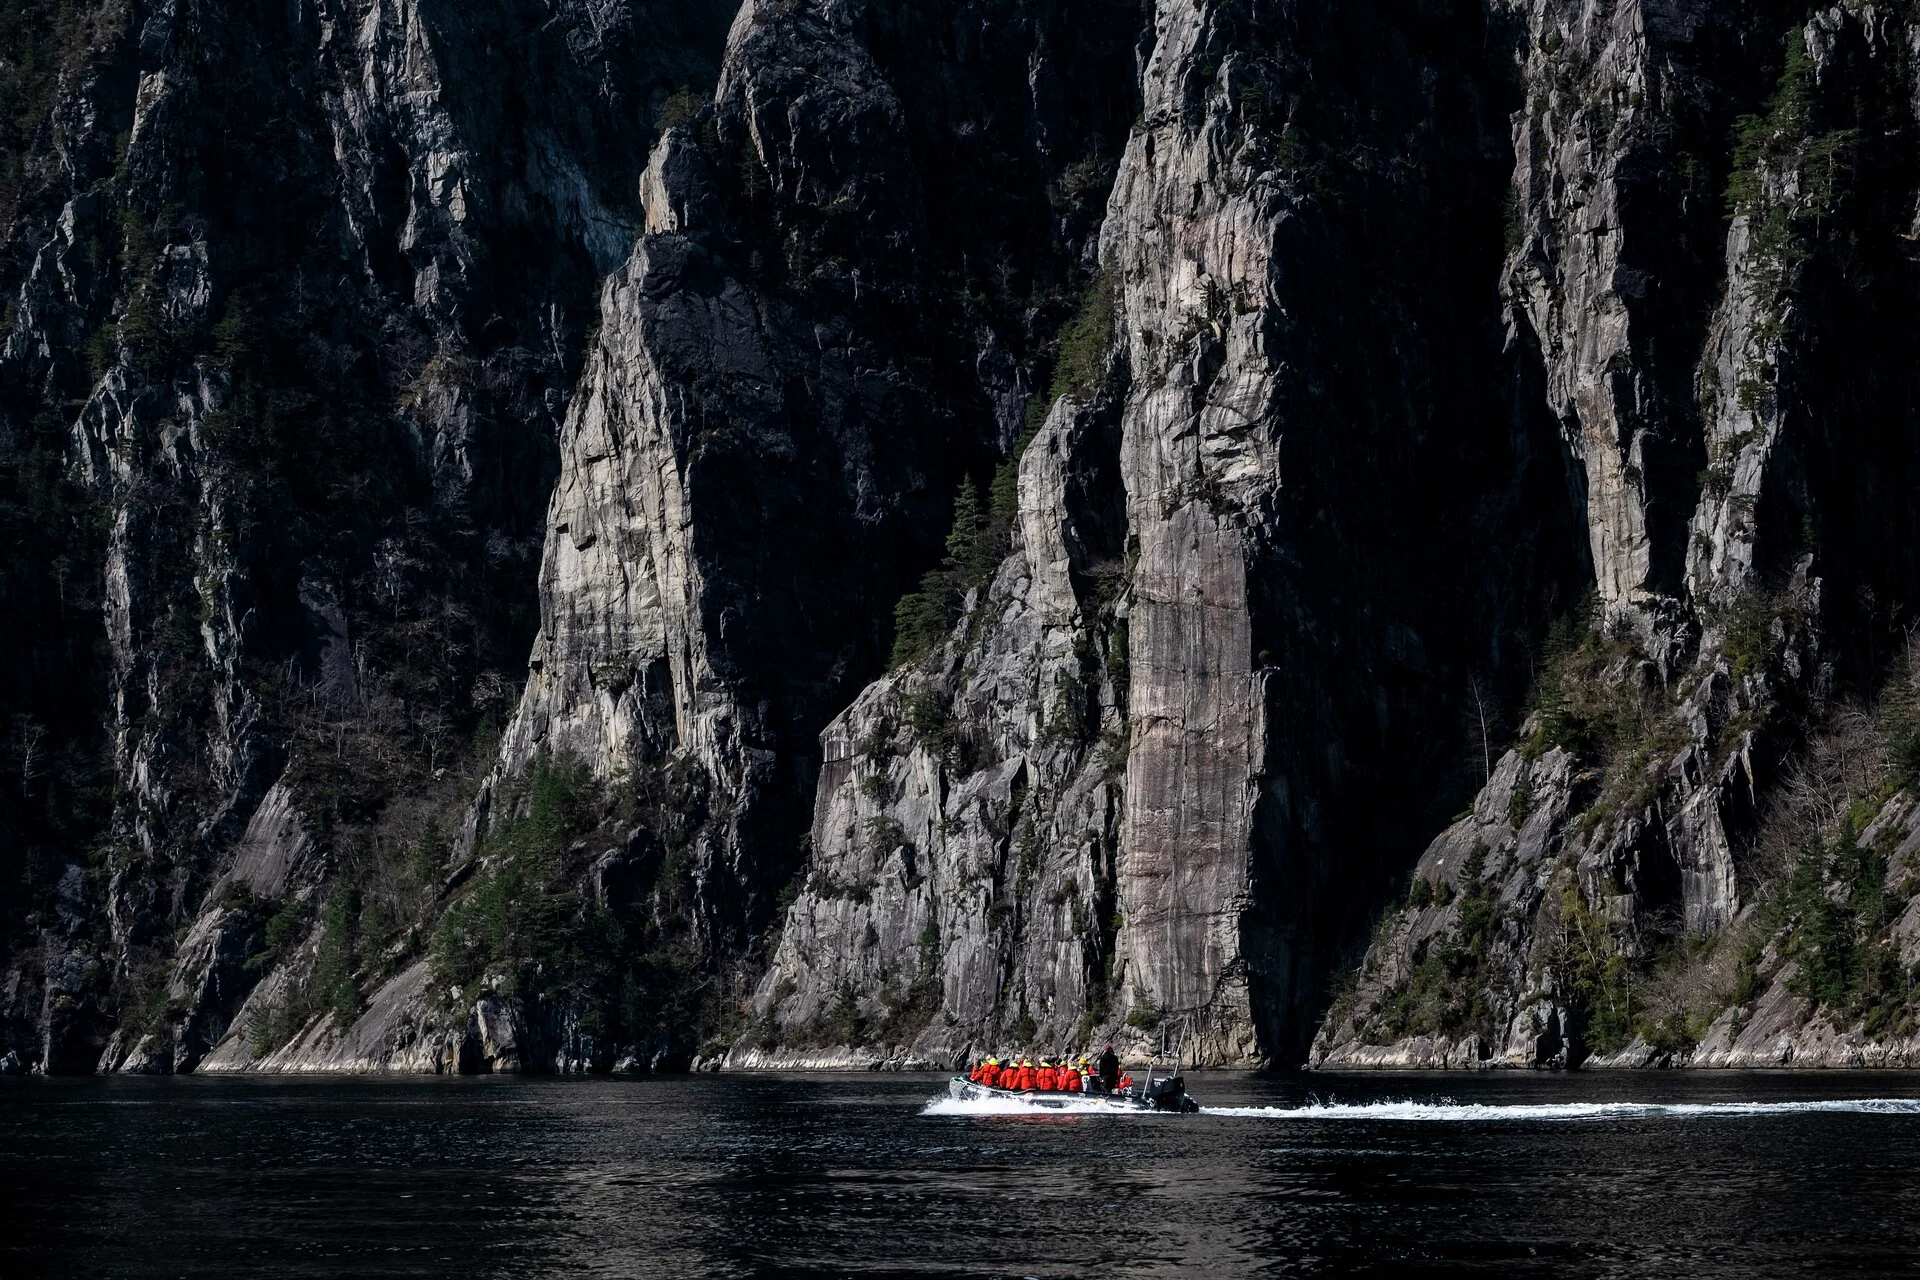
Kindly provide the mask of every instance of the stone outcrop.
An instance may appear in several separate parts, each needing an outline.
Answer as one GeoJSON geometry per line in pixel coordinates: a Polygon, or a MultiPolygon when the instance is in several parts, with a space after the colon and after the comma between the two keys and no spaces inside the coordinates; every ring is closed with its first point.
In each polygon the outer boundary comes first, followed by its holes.
{"type": "MultiPolygon", "coordinates": [[[[825,762],[815,759],[820,730],[884,664],[885,619],[936,553],[961,478],[1013,448],[1031,392],[1019,360],[1043,335],[991,313],[1014,278],[1053,288],[1070,280],[1091,225],[1062,175],[1077,164],[1084,183],[1117,151],[1130,85],[1094,82],[1062,99],[1061,90],[1128,65],[1129,39],[1098,4],[1047,13],[1009,5],[977,57],[948,48],[955,32],[904,6],[746,4],[736,17],[715,99],[662,138],[642,180],[648,231],[602,295],[603,327],[566,427],[542,580],[542,625],[526,694],[503,750],[507,777],[544,752],[577,756],[608,774],[692,770],[709,816],[693,836],[704,947],[738,947],[774,919],[776,894],[799,870],[815,788],[828,804],[845,750],[829,729],[825,762]],[[1015,57],[1031,71],[1028,92],[1009,101],[1003,81],[1015,57]],[[954,283],[977,277],[985,297],[955,296],[954,283]],[[918,71],[958,59],[931,82],[918,71]]],[[[923,927],[903,914],[887,921],[897,941],[923,927]]],[[[823,860],[831,843],[815,820],[814,848],[823,860]]]]}
{"type": "MultiPolygon", "coordinates": [[[[1120,424],[1110,460],[1125,518],[1104,566],[1074,561],[1062,582],[1033,516],[1060,508],[1056,476],[1028,452],[1020,470],[1019,546],[934,661],[876,684],[827,733],[810,872],[753,1004],[767,1041],[842,1035],[850,1019],[925,1056],[1014,1041],[1057,1044],[1185,1027],[1188,1053],[1213,1062],[1284,1060],[1303,1046],[1335,956],[1365,925],[1364,903],[1388,877],[1401,820],[1439,801],[1448,783],[1432,738],[1501,645],[1513,645],[1573,551],[1556,443],[1546,418],[1454,374],[1516,359],[1467,263],[1495,264],[1484,239],[1432,240],[1497,212],[1508,171],[1486,161],[1505,123],[1484,110],[1501,89],[1475,18],[1431,42],[1382,15],[1206,3],[1161,7],[1142,77],[1144,106],[1109,199],[1099,252],[1114,311],[1110,387],[1120,424]],[[1443,81],[1462,132],[1438,139],[1422,131],[1435,101],[1394,90],[1443,81]],[[1046,732],[1058,687],[1085,699],[1073,750],[1046,732]],[[1408,559],[1416,506],[1461,540],[1408,559]],[[1364,85],[1343,83],[1335,69],[1364,42],[1382,61],[1364,85]],[[900,730],[903,706],[938,705],[934,736],[900,730]],[[1457,395],[1444,409],[1401,412],[1437,384],[1457,395]],[[1503,464],[1451,472],[1448,457],[1483,449],[1503,464]],[[1481,552],[1507,537],[1534,549],[1499,562],[1481,552]],[[1335,283],[1364,277],[1378,293],[1364,304],[1335,283]],[[1431,611],[1456,592],[1473,602],[1464,610],[1431,611]],[[1083,759],[1097,726],[1105,759],[1083,759]]],[[[1103,408],[1063,401],[1032,447],[1059,456],[1066,425],[1103,408]]],[[[1078,518],[1067,546],[1099,546],[1078,518]]]]}
{"type": "Polygon", "coordinates": [[[1088,1012],[1105,1003],[1114,962],[1116,869],[1125,727],[1125,604],[1099,598],[1115,581],[1122,535],[1111,410],[1064,397],[1020,457],[1013,552],[968,603],[953,635],[932,658],[870,686],[825,732],[808,871],[753,1003],[758,1028],[733,1050],[736,1062],[768,1059],[789,1045],[874,1042],[903,1058],[954,1062],[989,1035],[1021,1026],[1052,1041],[1088,1033],[1088,1012]]]}
{"type": "Polygon", "coordinates": [[[261,971],[246,963],[279,902],[336,876],[353,842],[406,843],[385,821],[448,786],[428,779],[472,771],[475,725],[508,713],[530,639],[541,516],[553,472],[553,433],[569,399],[599,279],[625,257],[639,214],[634,182],[663,102],[689,80],[711,82],[728,13],[699,5],[311,5],[280,10],[115,1],[78,9],[7,66],[32,114],[0,205],[8,303],[0,339],[0,398],[10,489],[6,717],[18,736],[1,822],[7,833],[7,1041],[50,1069],[91,1068],[109,1040],[169,1042],[154,1060],[187,1069],[220,1034],[261,971]],[[70,922],[47,895],[69,873],[82,877],[70,922]],[[316,833],[298,856],[267,849],[290,824],[316,833]],[[240,892],[261,902],[235,916],[240,892]]]}
{"type": "Polygon", "coordinates": [[[983,1049],[1183,1036],[1201,1062],[1392,1066],[1906,1061],[1912,1031],[1889,992],[1907,937],[1902,675],[1866,721],[1845,708],[1882,685],[1920,591],[1912,128],[1920,25],[1895,5],[1748,1],[791,0],[246,6],[103,0],[65,15],[0,70],[23,113],[0,126],[0,595],[16,623],[0,639],[0,1061],[40,1070],[566,1071],[948,1063],[983,1049]],[[1804,782],[1851,732],[1875,762],[1860,814],[1808,809],[1804,782]],[[1844,965],[1805,937],[1821,900],[1852,923],[1844,965]]]}
{"type": "MultiPolygon", "coordinates": [[[[1356,978],[1320,1031],[1312,1061],[1332,1068],[1424,1062],[1434,1035],[1472,1030],[1484,1064],[1881,1065],[1907,1060],[1904,1033],[1859,1027],[1869,978],[1848,1010],[1821,1006],[1790,954],[1807,923],[1774,848],[1789,827],[1818,850],[1842,825],[1836,813],[1805,829],[1776,791],[1795,777],[1807,735],[1838,714],[1836,699],[1881,679],[1889,603],[1911,598],[1911,510],[1881,496],[1916,476],[1904,355],[1914,335],[1906,325],[1847,340],[1852,315],[1876,310],[1907,275],[1896,242],[1909,233],[1917,172],[1909,158],[1867,141],[1877,128],[1912,120],[1912,30],[1885,8],[1841,5],[1773,19],[1783,39],[1756,51],[1729,13],[1685,7],[1603,10],[1531,6],[1532,65],[1565,63],[1516,133],[1531,142],[1519,172],[1523,239],[1510,261],[1510,289],[1542,337],[1557,408],[1585,468],[1599,609],[1581,658],[1555,657],[1554,695],[1474,803],[1421,857],[1408,907],[1390,912],[1356,978]],[[1730,219],[1708,223],[1725,252],[1700,252],[1698,145],[1704,122],[1743,102],[1724,196],[1730,219]],[[1720,289],[1714,306],[1684,288],[1710,267],[1720,289]]],[[[1877,946],[1864,916],[1847,948],[1877,946]]]]}

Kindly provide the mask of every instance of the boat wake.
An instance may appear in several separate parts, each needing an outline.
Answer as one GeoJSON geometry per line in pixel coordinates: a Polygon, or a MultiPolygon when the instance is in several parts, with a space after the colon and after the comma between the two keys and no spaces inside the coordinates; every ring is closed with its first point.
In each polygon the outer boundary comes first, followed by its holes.
{"type": "Polygon", "coordinates": [[[1582,1102],[1531,1104],[1493,1104],[1461,1103],[1448,1099],[1432,1101],[1383,1101],[1367,1103],[1310,1102],[1296,1107],[1233,1107],[1203,1108],[1202,1114],[1226,1117],[1322,1121],[1519,1122],[1540,1121],[1557,1122],[1629,1119],[1748,1117],[1816,1113],[1849,1113],[1895,1115],[1920,1115],[1920,1099],[1871,1098],[1780,1102],[1740,1101],[1689,1103],[1622,1102],[1582,1102]]]}
{"type": "MultiPolygon", "coordinates": [[[[1428,1101],[1403,1100],[1354,1103],[1312,1101],[1296,1106],[1202,1107],[1199,1115],[1224,1118],[1322,1122],[1568,1122],[1672,1118],[1759,1117],[1814,1113],[1834,1113],[1920,1116],[1920,1099],[1867,1098],[1781,1102],[1735,1101],[1691,1103],[1620,1102],[1580,1102],[1533,1104],[1494,1104],[1462,1103],[1447,1099],[1428,1101]]],[[[1121,1112],[1092,1100],[1065,1099],[1054,1095],[1045,1107],[1017,1099],[934,1099],[919,1113],[924,1116],[1049,1116],[1159,1114],[1150,1112],[1121,1112]]]]}

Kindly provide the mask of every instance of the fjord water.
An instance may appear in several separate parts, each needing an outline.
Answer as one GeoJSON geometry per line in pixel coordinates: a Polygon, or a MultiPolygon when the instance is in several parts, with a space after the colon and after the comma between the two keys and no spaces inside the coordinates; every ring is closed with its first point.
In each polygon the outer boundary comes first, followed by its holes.
{"type": "Polygon", "coordinates": [[[1920,1269],[1920,1076],[1827,1074],[1328,1077],[1190,1076],[1190,1089],[1211,1111],[1197,1116],[1018,1116],[931,1105],[945,1078],[924,1075],[734,1076],[624,1080],[139,1078],[0,1080],[0,1275],[822,1275],[1056,1276],[1397,1274],[1591,1276],[1905,1275],[1920,1269]]]}

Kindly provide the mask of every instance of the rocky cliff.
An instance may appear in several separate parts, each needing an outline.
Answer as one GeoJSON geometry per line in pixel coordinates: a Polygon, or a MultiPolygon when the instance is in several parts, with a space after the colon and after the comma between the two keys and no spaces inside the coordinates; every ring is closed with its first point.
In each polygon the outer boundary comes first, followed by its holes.
{"type": "Polygon", "coordinates": [[[1903,6],[1666,0],[1168,0],[749,0],[744,5],[46,6],[6,6],[4,228],[5,648],[5,1062],[45,1070],[480,1070],[947,1060],[990,1046],[1149,1038],[1178,1025],[1203,1060],[1327,1065],[1906,1060],[1913,691],[1902,625],[1916,602],[1913,275],[1917,20],[1903,6]]]}
{"type": "Polygon", "coordinates": [[[1915,30],[1908,13],[1870,4],[1776,13],[1678,7],[1606,14],[1538,4],[1530,10],[1530,67],[1562,60],[1582,73],[1539,93],[1516,129],[1520,234],[1506,271],[1509,296],[1543,337],[1553,401],[1586,479],[1596,599],[1549,638],[1535,674],[1534,713],[1468,812],[1430,845],[1312,1049],[1325,1065],[1627,1064],[1868,1065],[1908,1062],[1915,1054],[1905,815],[1910,804],[1911,657],[1900,638],[1914,590],[1912,325],[1901,300],[1913,286],[1915,30]]]}
{"type": "Polygon", "coordinates": [[[6,781],[1,791],[9,968],[3,1011],[10,1052],[53,1071],[125,1064],[187,1070],[223,1034],[271,948],[317,924],[330,885],[351,885],[371,961],[412,920],[431,870],[405,874],[408,857],[455,795],[511,709],[536,621],[535,576],[559,422],[571,397],[600,279],[626,256],[642,213],[635,182],[659,112],[680,85],[712,82],[728,15],[691,5],[190,5],[107,2],[95,5],[9,4],[5,16],[5,321],[0,369],[6,480],[6,781]]]}
{"type": "Polygon", "coordinates": [[[1478,680],[1492,686],[1579,562],[1553,423],[1523,391],[1530,376],[1487,284],[1500,259],[1508,73],[1497,28],[1465,5],[1441,17],[1396,7],[1166,6],[1143,71],[1143,113],[1122,159],[1101,235],[1102,336],[1112,353],[1084,399],[1064,398],[1021,459],[1012,552],[929,661],[905,664],[830,727],[811,840],[815,863],[754,1002],[765,1047],[839,1040],[850,1021],[929,1057],[970,1044],[1149,1034],[1167,1017],[1188,1019],[1207,1060],[1257,1061],[1301,1052],[1335,961],[1396,875],[1396,858],[1461,780],[1459,717],[1478,680]]]}

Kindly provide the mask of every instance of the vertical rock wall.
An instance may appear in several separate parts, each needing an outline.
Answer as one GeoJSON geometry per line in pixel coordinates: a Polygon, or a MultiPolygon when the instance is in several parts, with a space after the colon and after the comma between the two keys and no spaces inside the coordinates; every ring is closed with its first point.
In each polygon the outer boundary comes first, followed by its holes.
{"type": "Polygon", "coordinates": [[[1843,704],[1883,681],[1891,621],[1914,600],[1912,325],[1901,317],[1913,279],[1908,237],[1920,173],[1896,138],[1914,127],[1910,19],[1878,5],[1831,5],[1810,14],[1756,6],[1547,6],[1529,9],[1533,98],[1518,177],[1523,239],[1510,264],[1510,288],[1541,336],[1556,407],[1585,468],[1600,610],[1577,652],[1552,654],[1538,710],[1474,807],[1422,856],[1407,908],[1389,913],[1358,976],[1324,1024],[1313,1058],[1328,1065],[1689,1061],[1750,1062],[1861,1062],[1847,1008],[1814,1010],[1788,946],[1797,918],[1781,907],[1780,841],[1819,850],[1831,830],[1785,836],[1825,725],[1866,719],[1843,704]]]}
{"type": "MultiPolygon", "coordinates": [[[[1592,1047],[1617,976],[1754,925],[1767,814],[1840,698],[1875,685],[1920,589],[1915,523],[1914,22],[1896,6],[1681,0],[937,0],[803,0],[733,5],[183,5],[109,0],[65,14],[0,71],[23,113],[0,127],[0,525],[11,542],[0,593],[17,625],[0,638],[1,1057],[47,1069],[592,1069],[728,1052],[737,1063],[943,1060],[990,1045],[1057,1046],[1186,1026],[1203,1060],[1295,1062],[1420,847],[1419,880],[1311,1048],[1323,1063],[1572,1060],[1592,1047]],[[485,894],[606,944],[594,982],[558,991],[551,930],[491,938],[470,973],[455,962],[485,894]],[[677,1023],[615,1044],[608,1000],[677,1023]]],[[[1760,949],[1767,1045],[1792,1042],[1793,955],[1760,949]]],[[[1731,1013],[1707,1056],[1765,1057],[1731,1013]]]]}
{"type": "Polygon", "coordinates": [[[7,1037],[23,1058],[51,1069],[189,1069],[221,1035],[262,968],[251,965],[267,922],[291,900],[313,917],[328,881],[359,888],[435,812],[454,808],[478,727],[509,712],[533,629],[533,568],[553,464],[553,434],[570,394],[597,284],[627,253],[654,109],[681,83],[712,79],[725,19],[702,6],[190,5],[107,3],[64,15],[9,76],[52,75],[15,101],[51,104],[31,121],[22,167],[9,170],[0,396],[11,494],[32,515],[11,567],[29,625],[8,635],[7,717],[35,746],[7,805],[7,1037]],[[317,856],[251,890],[227,873],[273,802],[324,834],[317,856]],[[74,693],[50,697],[44,676],[68,669],[74,693]]]}
{"type": "Polygon", "coordinates": [[[603,328],[562,442],[563,472],[552,510],[533,674],[502,759],[509,775],[543,750],[576,754],[608,773],[693,763],[710,791],[698,856],[709,944],[737,946],[772,917],[774,896],[800,865],[821,727],[884,664],[885,619],[936,552],[957,483],[1013,446],[1029,394],[1023,366],[1047,317],[1032,304],[1068,284],[1089,227],[1086,184],[1111,165],[1128,112],[1130,37],[1114,6],[956,5],[947,17],[885,5],[746,5],[736,17],[715,101],[663,137],[642,180],[648,232],[603,294],[603,328]]]}
{"type": "MultiPolygon", "coordinates": [[[[1222,4],[1162,6],[1142,75],[1144,104],[1108,204],[1099,253],[1116,312],[1109,388],[1081,413],[1118,415],[1111,466],[1124,501],[1125,531],[1081,592],[1080,643],[1097,687],[1104,777],[1093,790],[1080,756],[1021,723],[1047,708],[1046,695],[1013,712],[968,690],[1032,681],[1030,661],[1064,661],[1075,627],[1041,628],[1032,658],[1004,646],[1031,631],[1012,584],[1040,581],[1021,546],[932,663],[889,676],[831,730],[814,832],[814,863],[756,999],[762,1062],[786,1039],[823,1046],[856,1019],[877,1043],[936,1058],[961,1046],[1149,1035],[1173,1018],[1194,1031],[1188,1047],[1210,1061],[1283,1060],[1301,1050],[1336,955],[1357,936],[1403,840],[1448,796],[1458,711],[1476,672],[1495,669],[1579,560],[1558,446],[1548,419],[1505,395],[1501,379],[1524,376],[1484,280],[1500,256],[1493,230],[1508,175],[1496,37],[1468,5],[1428,23],[1391,8],[1222,4]],[[928,943],[990,957],[1003,978],[997,996],[947,980],[909,1022],[880,975],[913,972],[863,867],[861,827],[891,820],[911,835],[913,858],[971,886],[958,940],[943,916],[928,943]],[[894,803],[887,783],[831,765],[852,742],[900,743],[900,708],[927,696],[949,710],[904,740],[926,791],[894,803]],[[954,834],[979,789],[1002,798],[979,819],[995,837],[954,834]],[[952,739],[996,744],[981,756],[949,750],[952,739]]],[[[1020,472],[1022,512],[1051,505],[1029,455],[1020,472]]],[[[1033,445],[1055,451],[1063,407],[1033,445]]]]}

